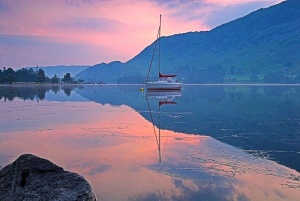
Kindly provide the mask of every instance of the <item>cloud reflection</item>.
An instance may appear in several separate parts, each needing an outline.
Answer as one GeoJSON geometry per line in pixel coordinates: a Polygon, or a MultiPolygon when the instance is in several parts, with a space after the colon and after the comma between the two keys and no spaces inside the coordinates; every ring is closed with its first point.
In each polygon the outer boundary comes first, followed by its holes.
{"type": "Polygon", "coordinates": [[[1,104],[11,108],[5,114],[15,123],[15,113],[21,115],[23,108],[27,108],[23,118],[30,116],[25,124],[20,125],[18,130],[7,130],[0,135],[0,165],[6,165],[23,153],[32,153],[47,158],[68,170],[76,172],[84,176],[90,183],[99,200],[148,200],[152,199],[167,200],[197,200],[201,199],[214,200],[277,200],[286,195],[286,199],[296,199],[299,194],[298,189],[284,188],[289,182],[296,183],[300,173],[266,159],[256,158],[238,149],[206,136],[196,135],[188,135],[167,130],[161,129],[162,163],[158,162],[158,151],[152,124],[130,107],[124,105],[118,106],[104,105],[91,102],[51,102],[46,100],[39,103],[33,102],[15,101],[1,104]],[[294,179],[290,176],[295,175],[294,179]]]}

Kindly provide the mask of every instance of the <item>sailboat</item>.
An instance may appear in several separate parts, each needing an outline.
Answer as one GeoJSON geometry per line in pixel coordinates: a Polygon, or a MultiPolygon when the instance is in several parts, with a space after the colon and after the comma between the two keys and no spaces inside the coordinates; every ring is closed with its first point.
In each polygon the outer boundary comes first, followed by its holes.
{"type": "Polygon", "coordinates": [[[164,91],[181,90],[182,84],[183,83],[178,82],[173,79],[176,75],[177,74],[162,74],[160,71],[160,47],[161,27],[161,14],[160,16],[160,20],[158,32],[157,36],[157,40],[155,42],[154,53],[153,51],[152,58],[150,64],[149,70],[145,82],[147,91],[164,91]],[[158,78],[160,78],[156,81],[148,81],[149,77],[155,52],[157,43],[158,43],[158,78]]]}

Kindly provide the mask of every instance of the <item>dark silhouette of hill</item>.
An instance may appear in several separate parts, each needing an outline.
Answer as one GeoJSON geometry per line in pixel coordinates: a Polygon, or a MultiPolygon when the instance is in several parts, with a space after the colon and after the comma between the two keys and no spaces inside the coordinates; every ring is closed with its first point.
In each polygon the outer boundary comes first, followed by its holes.
{"type": "MultiPolygon", "coordinates": [[[[227,23],[215,28],[210,31],[200,32],[192,32],[165,37],[161,37],[161,59],[162,73],[177,73],[179,78],[185,83],[202,83],[211,82],[238,81],[244,80],[251,81],[256,81],[263,80],[265,77],[270,78],[268,82],[293,82],[296,76],[300,75],[300,3],[295,0],[289,0],[265,9],[260,9],[246,16],[227,23]],[[272,74],[276,72],[281,72],[279,77],[272,74]]],[[[150,61],[154,47],[154,42],[132,59],[125,63],[118,62],[114,62],[107,64],[98,64],[80,72],[76,77],[88,81],[103,81],[107,83],[139,83],[143,82],[148,71],[150,61]]],[[[157,76],[156,63],[154,59],[154,66],[151,72],[152,77],[157,76]]]]}

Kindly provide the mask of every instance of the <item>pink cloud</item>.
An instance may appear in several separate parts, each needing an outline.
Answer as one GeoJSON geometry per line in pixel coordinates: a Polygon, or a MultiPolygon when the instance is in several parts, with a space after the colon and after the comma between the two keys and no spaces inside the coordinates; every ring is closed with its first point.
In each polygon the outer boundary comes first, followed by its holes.
{"type": "Polygon", "coordinates": [[[242,0],[244,1],[238,0],[204,0],[206,3],[211,4],[215,4],[223,6],[234,5],[240,4],[244,4],[256,2],[265,2],[271,4],[269,5],[275,4],[283,1],[281,0],[242,0]]]}
{"type": "MultiPolygon", "coordinates": [[[[0,20],[0,34],[8,35],[31,36],[50,39],[55,44],[60,44],[56,47],[64,50],[64,43],[66,46],[65,50],[71,54],[65,56],[66,65],[73,59],[72,65],[78,63],[91,65],[102,62],[109,62],[113,60],[119,60],[125,62],[133,57],[148,45],[152,43],[155,39],[159,21],[159,14],[163,15],[163,35],[170,35],[193,31],[197,31],[208,30],[213,28],[206,23],[218,5],[221,6],[242,2],[237,0],[229,1],[224,0],[180,1],[167,1],[162,3],[158,1],[146,0],[137,1],[133,0],[124,1],[120,0],[107,1],[89,0],[63,1],[59,0],[47,1],[29,0],[25,1],[11,0],[9,1],[5,0],[3,8],[5,9],[0,10],[0,18],[5,20],[0,20]],[[70,55],[75,51],[70,51],[69,46],[74,46],[78,54],[70,55]],[[80,51],[82,51],[82,57],[78,56],[80,51]]],[[[23,57],[21,52],[6,52],[7,58],[0,61],[0,65],[5,66],[9,64],[13,66],[15,56],[18,54],[20,62],[17,67],[22,67],[21,60],[27,60],[27,64],[31,62],[35,66],[37,62],[33,56],[37,57],[38,55],[23,57]]],[[[55,60],[62,55],[56,55],[54,50],[51,55],[47,50],[47,46],[43,47],[41,42],[39,54],[52,63],[62,64],[65,59],[55,60]]],[[[34,47],[29,45],[20,51],[27,50],[34,47]]],[[[280,0],[269,0],[270,4],[280,0]]],[[[15,47],[7,47],[7,50],[12,49],[16,49],[15,47]]],[[[256,0],[248,0],[243,2],[252,2],[256,0]]],[[[13,46],[17,44],[9,44],[13,46]]],[[[60,50],[57,52],[64,52],[60,50]]]]}

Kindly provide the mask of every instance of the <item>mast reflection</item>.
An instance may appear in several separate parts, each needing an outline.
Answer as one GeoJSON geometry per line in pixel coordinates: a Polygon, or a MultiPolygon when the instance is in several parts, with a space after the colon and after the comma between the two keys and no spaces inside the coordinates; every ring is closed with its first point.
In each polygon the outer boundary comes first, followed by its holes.
{"type": "Polygon", "coordinates": [[[162,160],[161,153],[161,124],[160,126],[161,120],[161,107],[164,105],[173,105],[177,103],[173,100],[176,98],[182,96],[181,90],[172,90],[170,91],[147,91],[145,98],[146,98],[148,108],[151,120],[153,127],[153,131],[155,136],[158,149],[159,158],[159,162],[160,164],[162,160]],[[154,109],[152,112],[149,102],[149,99],[153,99],[158,100],[158,124],[157,129],[158,127],[158,132],[157,134],[156,130],[153,117],[153,112],[155,113],[154,109]]]}

